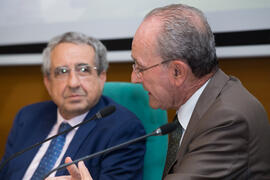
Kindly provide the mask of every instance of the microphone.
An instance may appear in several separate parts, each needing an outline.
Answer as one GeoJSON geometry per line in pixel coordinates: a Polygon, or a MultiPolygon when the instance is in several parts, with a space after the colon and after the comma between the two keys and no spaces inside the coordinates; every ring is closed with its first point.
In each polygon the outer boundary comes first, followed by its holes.
{"type": "Polygon", "coordinates": [[[28,151],[50,140],[58,136],[66,133],[77,127],[87,123],[95,119],[100,119],[107,116],[111,114],[115,111],[115,106],[111,105],[110,106],[106,106],[106,107],[99,111],[93,116],[89,119],[85,120],[82,122],[70,128],[59,133],[44,140],[26,148],[14,154],[9,157],[2,163],[0,167],[0,172],[6,164],[11,160],[27,151],[28,151]]]}
{"type": "Polygon", "coordinates": [[[61,165],[56,168],[52,169],[49,173],[45,175],[43,179],[47,178],[50,174],[58,170],[60,170],[66,167],[81,161],[87,160],[102,154],[111,152],[112,151],[116,150],[133,143],[146,139],[147,137],[154,136],[165,135],[172,132],[173,131],[177,128],[177,124],[173,122],[169,123],[168,123],[155,130],[151,133],[145,135],[128,141],[112,147],[106,149],[83,157],[73,161],[69,163],[66,163],[61,165]]]}

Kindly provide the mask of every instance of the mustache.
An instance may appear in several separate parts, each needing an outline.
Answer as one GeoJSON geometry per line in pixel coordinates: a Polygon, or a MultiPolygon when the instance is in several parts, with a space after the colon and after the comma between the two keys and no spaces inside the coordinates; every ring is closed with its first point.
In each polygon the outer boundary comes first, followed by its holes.
{"type": "Polygon", "coordinates": [[[79,87],[77,88],[66,88],[63,94],[64,98],[70,97],[73,96],[86,96],[87,94],[88,93],[81,88],[79,87]]]}

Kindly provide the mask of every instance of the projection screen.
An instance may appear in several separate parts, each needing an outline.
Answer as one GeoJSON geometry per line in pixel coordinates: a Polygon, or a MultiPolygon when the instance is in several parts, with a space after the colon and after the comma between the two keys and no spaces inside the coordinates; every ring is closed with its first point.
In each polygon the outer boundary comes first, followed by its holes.
{"type": "Polygon", "coordinates": [[[0,5],[0,65],[14,65],[37,64],[41,64],[41,53],[48,40],[54,36],[67,31],[79,31],[102,40],[108,49],[108,58],[110,62],[131,61],[130,54],[130,49],[132,38],[144,15],[152,9],[161,6],[174,3],[182,3],[194,6],[200,9],[205,13],[216,37],[217,51],[218,58],[245,57],[266,56],[270,56],[270,0],[264,0],[178,0],[180,1],[172,0],[161,1],[153,0],[138,0],[134,1],[122,0],[116,0],[112,1],[100,0],[96,1],[88,0],[1,0],[0,5]]]}

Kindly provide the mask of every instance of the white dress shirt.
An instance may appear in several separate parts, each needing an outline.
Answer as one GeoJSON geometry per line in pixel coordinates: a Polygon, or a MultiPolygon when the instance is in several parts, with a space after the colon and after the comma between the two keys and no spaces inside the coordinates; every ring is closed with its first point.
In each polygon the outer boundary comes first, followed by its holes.
{"type": "Polygon", "coordinates": [[[181,106],[177,112],[177,114],[178,120],[182,127],[182,136],[180,140],[179,146],[180,146],[186,130],[190,120],[192,114],[198,100],[203,91],[208,83],[210,79],[202,86],[190,97],[186,103],[181,106]]]}
{"type": "MultiPolygon", "coordinates": [[[[41,160],[48,148],[51,141],[51,140],[42,144],[40,148],[30,164],[23,178],[23,180],[30,180],[32,176],[37,168],[41,160]]],[[[69,125],[74,126],[83,121],[87,114],[88,113],[85,113],[81,115],[71,119],[67,120],[64,119],[59,112],[58,110],[57,113],[57,121],[55,125],[53,127],[47,138],[51,137],[57,134],[58,132],[59,127],[62,122],[68,123],[69,125]]],[[[70,143],[76,132],[79,127],[78,127],[67,133],[65,143],[61,153],[56,162],[53,168],[55,168],[59,166],[66,151],[70,143]]],[[[56,173],[55,171],[54,173],[50,174],[49,178],[50,177],[54,177],[56,173]]]]}

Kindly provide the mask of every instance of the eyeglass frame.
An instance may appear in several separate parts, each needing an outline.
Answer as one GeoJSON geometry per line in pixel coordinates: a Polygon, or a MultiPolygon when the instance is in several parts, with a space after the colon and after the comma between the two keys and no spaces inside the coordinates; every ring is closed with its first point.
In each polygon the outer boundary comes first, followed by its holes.
{"type": "MultiPolygon", "coordinates": [[[[90,69],[89,73],[88,71],[89,75],[91,75],[92,72],[91,71],[91,69],[96,70],[97,70],[99,69],[95,66],[90,66],[92,65],[81,63],[83,64],[76,64],[75,67],[71,68],[67,66],[60,66],[56,67],[53,71],[53,77],[56,79],[62,79],[56,76],[59,76],[60,74],[61,73],[56,71],[61,71],[59,70],[64,69],[68,72],[64,72],[64,73],[68,73],[69,74],[71,70],[75,71],[77,73],[81,71],[79,70],[83,69],[81,68],[90,69]]],[[[63,73],[62,75],[64,75],[63,73]]]]}
{"type": "Polygon", "coordinates": [[[149,67],[141,68],[136,67],[137,64],[135,63],[132,64],[133,71],[134,71],[137,77],[137,78],[141,79],[142,77],[142,72],[146,71],[153,68],[166,63],[174,60],[166,60],[164,61],[163,61],[160,63],[155,64],[149,67]]]}

